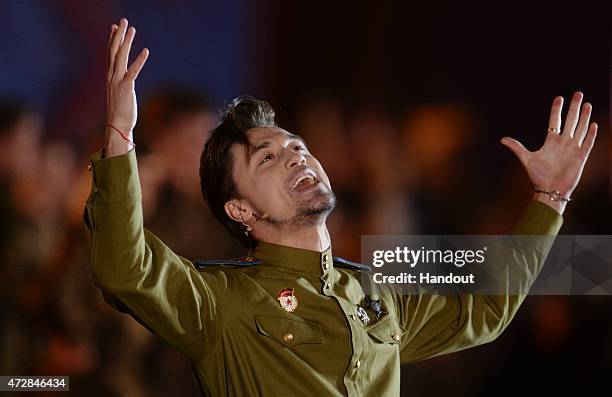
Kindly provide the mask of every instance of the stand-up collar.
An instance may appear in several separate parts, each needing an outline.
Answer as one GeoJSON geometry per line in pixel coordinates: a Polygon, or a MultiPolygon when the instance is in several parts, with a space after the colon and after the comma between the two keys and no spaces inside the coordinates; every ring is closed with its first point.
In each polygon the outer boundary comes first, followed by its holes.
{"type": "Polygon", "coordinates": [[[333,266],[331,246],[322,252],[296,248],[259,241],[254,250],[254,255],[257,259],[261,259],[263,262],[272,266],[284,268],[299,272],[305,272],[323,274],[327,273],[333,266]]]}

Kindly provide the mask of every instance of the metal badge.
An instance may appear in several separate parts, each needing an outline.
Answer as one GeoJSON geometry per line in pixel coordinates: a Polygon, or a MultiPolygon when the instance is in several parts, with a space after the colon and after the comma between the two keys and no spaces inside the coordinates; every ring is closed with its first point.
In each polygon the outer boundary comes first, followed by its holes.
{"type": "Polygon", "coordinates": [[[289,312],[293,312],[297,308],[298,302],[297,298],[294,293],[294,288],[286,288],[281,290],[278,294],[278,300],[281,306],[285,311],[289,312]]]}
{"type": "Polygon", "coordinates": [[[366,302],[366,308],[370,309],[375,313],[377,321],[379,319],[381,315],[386,314],[386,313],[382,308],[382,306],[380,300],[381,299],[373,300],[368,296],[367,295],[365,296],[366,302]]]}
{"type": "Polygon", "coordinates": [[[358,317],[363,323],[364,325],[368,325],[370,323],[370,319],[367,313],[363,307],[357,306],[357,313],[356,313],[358,317]]]}

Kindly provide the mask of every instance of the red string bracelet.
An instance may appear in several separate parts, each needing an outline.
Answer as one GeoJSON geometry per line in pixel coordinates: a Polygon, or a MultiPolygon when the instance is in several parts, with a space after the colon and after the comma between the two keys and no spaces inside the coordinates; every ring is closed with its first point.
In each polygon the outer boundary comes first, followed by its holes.
{"type": "Polygon", "coordinates": [[[105,124],[109,127],[110,127],[119,133],[124,140],[125,140],[133,146],[134,146],[135,148],[136,144],[127,138],[127,136],[120,130],[111,124],[109,123],[105,124]]]}

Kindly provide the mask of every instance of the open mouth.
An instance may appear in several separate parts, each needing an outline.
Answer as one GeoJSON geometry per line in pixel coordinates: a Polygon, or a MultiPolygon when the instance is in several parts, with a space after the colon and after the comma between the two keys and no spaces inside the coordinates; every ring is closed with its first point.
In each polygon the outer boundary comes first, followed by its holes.
{"type": "Polygon", "coordinates": [[[311,188],[319,183],[315,173],[310,170],[305,170],[300,172],[293,180],[293,182],[291,185],[291,189],[295,191],[302,192],[307,190],[311,188]]]}

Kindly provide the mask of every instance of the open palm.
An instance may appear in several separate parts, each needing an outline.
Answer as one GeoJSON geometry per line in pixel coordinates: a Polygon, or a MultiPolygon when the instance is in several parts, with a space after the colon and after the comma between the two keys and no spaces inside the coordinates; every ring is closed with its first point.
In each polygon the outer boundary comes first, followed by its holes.
{"type": "Polygon", "coordinates": [[[569,197],[576,187],[582,174],[584,167],[595,141],[597,130],[597,123],[589,123],[592,107],[588,102],[581,106],[583,95],[580,91],[573,95],[563,128],[561,133],[563,97],[556,97],[553,102],[550,116],[548,133],[542,147],[534,152],[529,151],[517,140],[507,137],[502,138],[501,143],[508,147],[518,158],[527,172],[531,182],[535,187],[547,191],[559,191],[562,197],[569,197]]]}

